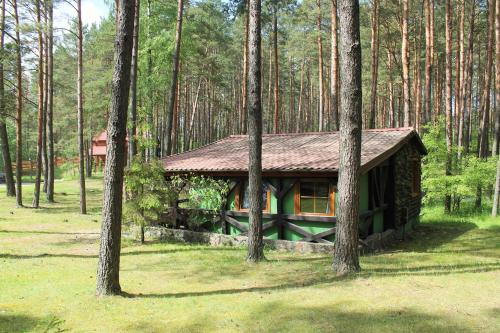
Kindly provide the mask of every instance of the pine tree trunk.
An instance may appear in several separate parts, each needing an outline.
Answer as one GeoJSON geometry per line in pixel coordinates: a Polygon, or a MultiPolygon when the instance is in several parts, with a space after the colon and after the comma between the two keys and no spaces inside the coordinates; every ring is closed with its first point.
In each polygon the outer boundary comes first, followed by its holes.
{"type": "Polygon", "coordinates": [[[333,130],[336,131],[339,129],[339,112],[338,81],[338,56],[337,27],[337,0],[331,0],[331,72],[330,76],[331,84],[330,88],[331,102],[331,109],[333,130]]]}
{"type": "MultiPolygon", "coordinates": [[[[496,54],[495,68],[496,70],[495,75],[496,91],[497,111],[496,109],[497,114],[500,113],[500,50],[500,1],[496,0],[495,26],[496,42],[495,52],[496,54]]],[[[500,158],[497,164],[497,171],[494,196],[492,212],[492,216],[497,216],[499,202],[500,190],[500,158]]],[[[496,125],[494,130],[497,130],[496,125]]],[[[498,143],[497,146],[498,149],[498,143]]]]}
{"type": "MultiPolygon", "coordinates": [[[[10,150],[6,125],[5,108],[5,100],[4,77],[4,72],[3,61],[0,61],[0,146],[3,159],[6,182],[6,192],[7,196],[15,196],[15,186],[12,167],[12,163],[10,154],[10,150]]],[[[0,51],[3,55],[4,49],[5,21],[5,1],[2,1],[1,18],[0,27],[1,31],[0,40],[0,51]]]]}
{"type": "Polygon", "coordinates": [[[166,139],[166,154],[167,156],[171,155],[172,143],[172,131],[173,115],[175,100],[177,81],[179,70],[179,65],[181,42],[182,31],[183,9],[183,0],[178,0],[177,22],[176,26],[175,45],[173,61],[172,76],[169,98],[167,116],[166,139]]]}
{"type": "Polygon", "coordinates": [[[395,127],[395,120],[396,118],[395,111],[394,91],[394,87],[392,73],[392,55],[389,49],[387,50],[388,64],[388,70],[389,80],[388,84],[389,96],[389,127],[391,128],[395,127]]]}
{"type": "Polygon", "coordinates": [[[323,114],[324,116],[324,88],[323,81],[324,83],[323,72],[323,55],[322,38],[321,34],[322,32],[321,25],[322,21],[321,10],[321,0],[316,1],[318,11],[317,20],[317,29],[318,37],[317,35],[318,55],[318,90],[319,94],[318,101],[319,106],[318,109],[318,131],[323,131],[324,127],[323,114]]]}
{"type": "MultiPolygon", "coordinates": [[[[451,175],[452,159],[452,47],[451,4],[451,0],[445,0],[445,34],[446,38],[445,53],[445,65],[446,85],[445,96],[446,128],[446,140],[447,150],[445,171],[446,175],[451,175]]],[[[445,197],[445,212],[451,212],[451,197],[448,193],[445,197]]]]}
{"type": "Polygon", "coordinates": [[[249,10],[249,4],[248,0],[246,0],[245,11],[244,34],[243,57],[243,71],[242,94],[242,109],[241,117],[239,125],[240,129],[239,128],[240,133],[245,134],[247,131],[246,125],[246,121],[248,102],[247,94],[248,70],[248,48],[249,10]]]}
{"type": "Polygon", "coordinates": [[[278,48],[277,13],[278,9],[277,7],[278,5],[277,0],[273,0],[273,47],[274,69],[274,114],[273,133],[278,134],[280,131],[279,125],[280,127],[279,102],[279,69],[278,48]]]}
{"type": "Polygon", "coordinates": [[[40,190],[42,167],[42,152],[43,144],[42,146],[43,128],[43,64],[43,45],[41,21],[41,5],[40,0],[36,0],[36,18],[37,22],[38,44],[38,74],[37,72],[38,80],[38,105],[37,128],[38,128],[37,135],[36,160],[36,173],[34,191],[34,196],[32,206],[34,209],[39,207],[40,190]]]}
{"type": "Polygon", "coordinates": [[[48,0],[48,37],[47,41],[48,45],[47,74],[47,110],[47,158],[48,162],[47,166],[48,170],[47,175],[47,191],[46,197],[48,202],[54,202],[54,189],[55,167],[54,142],[53,121],[53,95],[54,91],[53,84],[53,2],[48,0]]]}
{"type": "Polygon", "coordinates": [[[431,22],[435,19],[431,15],[432,12],[430,6],[432,5],[430,0],[425,0],[425,12],[426,24],[425,28],[426,42],[425,71],[425,90],[424,94],[425,106],[423,123],[426,124],[430,121],[432,112],[431,96],[432,78],[433,65],[432,62],[432,40],[431,42],[432,34],[432,24],[431,22]]]}
{"type": "Polygon", "coordinates": [[[373,0],[372,8],[371,27],[371,82],[370,109],[370,113],[369,128],[376,128],[376,123],[377,109],[376,111],[377,103],[377,95],[378,73],[378,63],[379,41],[379,31],[378,33],[379,15],[378,11],[379,5],[379,0],[373,0]]]}
{"type": "Polygon", "coordinates": [[[249,11],[250,15],[249,20],[249,111],[248,115],[249,151],[249,198],[250,202],[247,261],[254,262],[264,261],[263,242],[262,217],[262,139],[262,118],[261,87],[261,0],[250,0],[249,11]]]}
{"type": "Polygon", "coordinates": [[[135,0],[135,13],[134,20],[133,43],[131,66],[131,80],[130,87],[131,85],[130,108],[130,125],[128,136],[128,165],[131,165],[134,157],[137,153],[137,143],[136,139],[137,133],[137,81],[138,59],[139,35],[140,13],[140,0],[135,0]]]}
{"type": "Polygon", "coordinates": [[[333,268],[337,275],[344,275],[360,270],[358,251],[358,238],[360,183],[359,175],[361,154],[362,109],[361,50],[359,12],[359,2],[355,0],[339,0],[339,30],[340,49],[345,51],[340,53],[340,78],[341,84],[340,91],[342,110],[340,121],[340,155],[338,187],[339,191],[338,199],[339,204],[337,218],[338,218],[334,249],[333,268]]]}
{"type": "MultiPolygon", "coordinates": [[[[83,99],[83,33],[81,4],[81,0],[77,0],[77,44],[78,42],[77,49],[77,113],[78,135],[79,166],[79,175],[80,197],[80,214],[87,214],[86,203],[86,193],[85,178],[84,161],[85,157],[84,148],[84,135],[83,99]]],[[[108,140],[109,138],[109,132],[108,134],[108,140]]]]}
{"type": "Polygon", "coordinates": [[[102,222],[96,292],[97,295],[113,295],[120,294],[121,290],[119,278],[121,235],[122,202],[123,188],[123,178],[125,162],[125,145],[128,101],[130,89],[130,83],[132,48],[135,4],[133,0],[120,0],[120,8],[117,33],[115,41],[115,62],[112,86],[111,108],[109,116],[107,131],[107,146],[104,183],[103,222],[102,222]]]}
{"type": "Polygon", "coordinates": [[[22,196],[22,158],[23,160],[22,151],[22,121],[23,103],[22,78],[23,74],[21,48],[20,29],[17,0],[12,0],[14,15],[16,35],[16,43],[15,47],[16,51],[16,79],[17,83],[16,90],[16,203],[18,207],[23,207],[22,196]]]}
{"type": "Polygon", "coordinates": [[[403,103],[404,127],[411,127],[410,99],[410,94],[409,71],[409,51],[408,28],[408,0],[402,0],[403,6],[402,29],[402,47],[401,51],[402,65],[403,94],[403,103]]]}
{"type": "Polygon", "coordinates": [[[486,54],[485,72],[484,79],[482,102],[481,108],[482,116],[480,134],[479,157],[483,158],[487,158],[489,154],[489,138],[490,116],[490,101],[491,79],[491,74],[493,62],[493,54],[495,39],[494,32],[495,34],[495,0],[489,0],[488,5],[488,40],[486,54]]]}
{"type": "Polygon", "coordinates": [[[43,73],[43,85],[44,89],[43,94],[43,108],[42,141],[42,150],[43,172],[43,193],[47,194],[48,186],[48,155],[47,130],[47,126],[48,88],[48,6],[48,1],[43,1],[43,14],[44,18],[43,29],[44,30],[43,35],[43,73]]]}

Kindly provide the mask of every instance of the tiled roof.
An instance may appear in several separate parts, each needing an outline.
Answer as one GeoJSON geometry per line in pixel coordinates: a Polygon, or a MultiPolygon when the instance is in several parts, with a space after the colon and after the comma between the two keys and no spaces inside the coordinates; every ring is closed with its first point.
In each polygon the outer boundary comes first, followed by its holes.
{"type": "MultiPolygon", "coordinates": [[[[339,132],[269,134],[263,135],[262,144],[262,160],[263,172],[337,172],[339,164],[339,132]]],[[[221,173],[248,172],[248,135],[234,135],[205,146],[183,153],[167,157],[162,160],[165,170],[170,173],[195,172],[221,173]]],[[[427,153],[417,133],[411,128],[396,128],[394,129],[384,129],[362,130],[362,171],[368,170],[389,157],[411,140],[422,154],[427,153]]]]}

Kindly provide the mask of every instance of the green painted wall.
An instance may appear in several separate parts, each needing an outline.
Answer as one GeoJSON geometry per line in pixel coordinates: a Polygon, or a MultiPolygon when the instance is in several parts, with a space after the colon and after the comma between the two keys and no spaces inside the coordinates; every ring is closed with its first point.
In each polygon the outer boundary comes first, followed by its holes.
{"type": "MultiPolygon", "coordinates": [[[[313,234],[317,234],[333,227],[336,224],[317,221],[296,221],[294,224],[313,234]]],[[[360,206],[360,211],[368,210],[369,206],[369,187],[368,174],[366,174],[361,177],[360,206]]],[[[294,190],[292,189],[285,195],[283,205],[283,214],[294,214],[294,190]]],[[[285,240],[301,240],[303,236],[286,228],[284,234],[285,240]]],[[[236,210],[235,203],[235,194],[234,191],[228,195],[227,210],[236,210]]],[[[271,192],[270,213],[278,213],[277,199],[271,192]]],[[[278,239],[278,231],[276,227],[265,231],[264,236],[273,239],[278,239]]],[[[383,214],[375,217],[378,232],[383,232],[383,214]]],[[[231,236],[240,234],[239,230],[230,225],[229,228],[231,236]]],[[[248,217],[237,217],[238,221],[248,225],[248,217]]],[[[287,187],[292,181],[291,179],[282,179],[282,186],[287,187]]],[[[271,179],[270,181],[274,186],[278,186],[279,180],[277,179],[271,179]]],[[[215,232],[221,232],[221,228],[217,226],[215,232]]],[[[333,241],[334,239],[333,235],[326,239],[333,241]]],[[[269,222],[269,219],[264,219],[264,223],[269,222]]]]}

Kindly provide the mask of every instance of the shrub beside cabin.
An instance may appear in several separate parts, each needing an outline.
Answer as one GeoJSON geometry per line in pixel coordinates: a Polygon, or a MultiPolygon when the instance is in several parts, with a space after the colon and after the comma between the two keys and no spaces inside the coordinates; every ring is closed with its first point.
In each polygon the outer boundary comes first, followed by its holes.
{"type": "MultiPolygon", "coordinates": [[[[334,241],[338,189],[337,185],[339,161],[339,132],[318,133],[268,134],[263,136],[262,148],[264,220],[264,236],[271,239],[281,239],[299,241],[309,241],[326,243],[334,241]]],[[[401,233],[418,223],[421,206],[421,157],[426,154],[426,149],[417,133],[411,128],[362,130],[360,213],[360,237],[364,238],[371,234],[393,229],[401,233]]],[[[207,226],[211,231],[233,235],[245,234],[248,229],[248,135],[234,135],[200,148],[164,158],[163,163],[167,175],[186,174],[191,173],[230,180],[230,189],[222,222],[211,227],[207,226]]]]}

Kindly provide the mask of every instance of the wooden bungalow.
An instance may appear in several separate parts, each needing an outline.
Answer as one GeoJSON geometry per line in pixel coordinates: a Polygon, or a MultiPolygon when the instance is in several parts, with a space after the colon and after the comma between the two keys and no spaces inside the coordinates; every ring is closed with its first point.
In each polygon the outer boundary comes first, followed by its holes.
{"type": "MultiPolygon", "coordinates": [[[[263,136],[262,148],[264,220],[263,228],[265,237],[276,239],[328,242],[334,241],[336,214],[337,181],[339,168],[339,132],[320,133],[267,134],[263,136]]],[[[426,150],[418,134],[411,128],[364,130],[362,134],[361,185],[360,201],[360,237],[364,238],[373,233],[380,233],[391,228],[403,233],[418,223],[421,205],[421,157],[426,154],[426,150]]],[[[167,175],[191,173],[223,178],[230,180],[230,191],[220,224],[214,227],[213,231],[234,235],[245,234],[248,229],[248,135],[234,135],[203,147],[164,158],[163,163],[167,175]]]]}
{"type": "MultiPolygon", "coordinates": [[[[92,145],[89,154],[93,160],[93,164],[96,169],[103,167],[105,165],[106,157],[107,133],[106,129],[92,139],[92,145]]],[[[128,142],[128,136],[126,139],[126,146],[128,142]]],[[[125,153],[127,153],[127,149],[125,149],[125,153]]]]}

